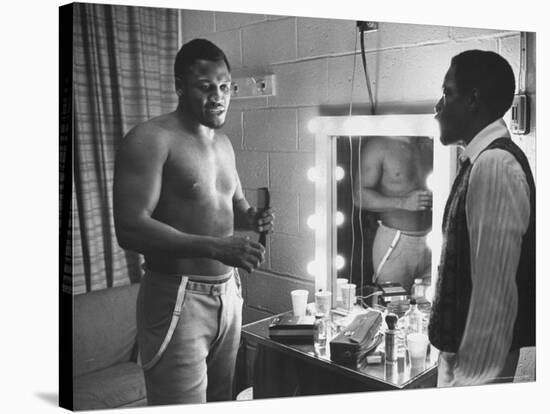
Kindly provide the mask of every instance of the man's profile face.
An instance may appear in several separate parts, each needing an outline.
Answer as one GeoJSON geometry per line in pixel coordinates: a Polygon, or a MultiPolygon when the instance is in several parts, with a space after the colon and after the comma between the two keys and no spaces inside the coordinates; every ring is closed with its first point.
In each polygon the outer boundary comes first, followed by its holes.
{"type": "Polygon", "coordinates": [[[198,60],[186,69],[181,81],[182,91],[181,99],[184,111],[190,115],[192,119],[201,124],[214,129],[221,128],[224,124],[230,100],[231,82],[231,76],[227,67],[223,60],[218,61],[198,60]]]}
{"type": "Polygon", "coordinates": [[[452,65],[445,76],[443,84],[443,96],[438,102],[435,107],[435,117],[440,126],[440,140],[443,145],[456,144],[461,142],[465,139],[463,131],[469,120],[466,104],[466,97],[460,94],[457,85],[455,74],[455,69],[452,65]]]}

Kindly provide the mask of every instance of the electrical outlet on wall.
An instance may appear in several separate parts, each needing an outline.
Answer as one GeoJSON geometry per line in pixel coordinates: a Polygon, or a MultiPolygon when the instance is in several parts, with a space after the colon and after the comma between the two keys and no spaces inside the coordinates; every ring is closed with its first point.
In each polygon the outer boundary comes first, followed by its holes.
{"type": "Polygon", "coordinates": [[[242,78],[237,78],[233,79],[231,87],[232,91],[232,99],[247,98],[266,96],[275,96],[275,74],[268,74],[270,75],[253,76],[242,78]]]}

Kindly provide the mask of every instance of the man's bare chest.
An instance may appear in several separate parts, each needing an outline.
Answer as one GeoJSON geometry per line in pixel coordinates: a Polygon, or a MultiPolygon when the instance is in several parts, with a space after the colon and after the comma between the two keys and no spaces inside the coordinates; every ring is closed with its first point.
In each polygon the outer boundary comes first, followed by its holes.
{"type": "Polygon", "coordinates": [[[405,186],[410,185],[421,185],[433,168],[433,152],[428,146],[418,146],[414,144],[403,145],[390,151],[385,154],[383,166],[383,174],[382,181],[395,185],[400,184],[405,186]]]}
{"type": "Polygon", "coordinates": [[[215,149],[177,148],[171,151],[163,169],[163,187],[181,197],[186,198],[198,199],[222,196],[232,196],[236,186],[236,173],[234,163],[230,155],[215,149]]]}

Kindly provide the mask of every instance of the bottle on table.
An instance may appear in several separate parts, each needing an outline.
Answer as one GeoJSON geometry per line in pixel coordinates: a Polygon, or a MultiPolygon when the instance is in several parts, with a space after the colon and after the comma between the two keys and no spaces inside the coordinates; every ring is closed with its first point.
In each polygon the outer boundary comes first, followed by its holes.
{"type": "Polygon", "coordinates": [[[418,278],[414,279],[414,283],[411,292],[411,297],[415,299],[417,306],[418,310],[422,313],[423,317],[423,333],[427,333],[427,327],[431,310],[431,304],[427,297],[427,290],[429,287],[423,279],[418,278]]]}
{"type": "Polygon", "coordinates": [[[328,337],[329,336],[330,322],[326,315],[322,313],[318,313],[315,315],[314,328],[314,346],[316,354],[323,354],[326,352],[328,337]]]}

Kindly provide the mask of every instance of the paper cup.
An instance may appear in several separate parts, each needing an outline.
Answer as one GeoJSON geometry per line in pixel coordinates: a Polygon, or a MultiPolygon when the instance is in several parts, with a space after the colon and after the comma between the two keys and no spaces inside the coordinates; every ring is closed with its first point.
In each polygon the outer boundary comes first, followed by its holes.
{"type": "Polygon", "coordinates": [[[427,348],[429,343],[428,336],[424,334],[420,333],[412,333],[407,335],[407,347],[409,352],[411,364],[411,368],[423,368],[425,365],[427,352],[427,348]]]}
{"type": "Polygon", "coordinates": [[[332,294],[330,291],[320,291],[315,293],[315,300],[316,308],[317,312],[319,312],[325,315],[329,314],[331,308],[331,304],[332,294]]]}
{"type": "Polygon", "coordinates": [[[294,315],[299,316],[306,316],[306,311],[307,301],[309,292],[307,290],[299,289],[291,291],[292,307],[294,315]]]}
{"type": "Polygon", "coordinates": [[[336,298],[338,302],[341,302],[342,300],[342,289],[343,285],[348,284],[348,280],[344,278],[337,278],[336,283],[337,281],[337,287],[336,298]]]}
{"type": "Polygon", "coordinates": [[[342,286],[342,296],[343,308],[346,310],[351,310],[354,305],[356,301],[356,294],[355,296],[356,285],[351,283],[348,283],[342,286]]]}

